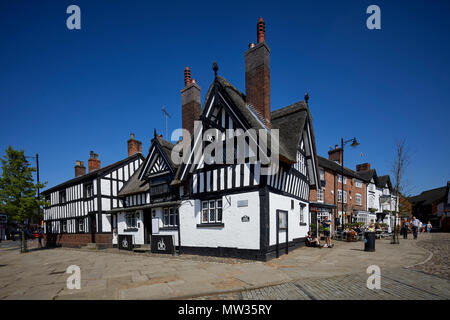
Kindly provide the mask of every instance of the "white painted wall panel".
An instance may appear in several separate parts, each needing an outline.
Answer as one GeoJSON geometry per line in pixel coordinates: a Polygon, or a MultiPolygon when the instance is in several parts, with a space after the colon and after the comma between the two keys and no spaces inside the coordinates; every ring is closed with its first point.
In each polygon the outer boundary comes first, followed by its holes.
{"type": "Polygon", "coordinates": [[[180,214],[181,240],[183,246],[214,247],[235,247],[243,249],[259,249],[259,235],[260,221],[259,198],[259,191],[245,193],[227,196],[231,201],[231,206],[224,196],[222,197],[223,207],[223,218],[224,228],[213,227],[209,228],[196,228],[200,222],[201,214],[201,204],[200,200],[189,200],[183,201],[179,209],[180,214]],[[248,200],[248,207],[237,207],[237,200],[248,200]],[[241,219],[245,215],[250,216],[250,222],[242,222],[241,219]]]}

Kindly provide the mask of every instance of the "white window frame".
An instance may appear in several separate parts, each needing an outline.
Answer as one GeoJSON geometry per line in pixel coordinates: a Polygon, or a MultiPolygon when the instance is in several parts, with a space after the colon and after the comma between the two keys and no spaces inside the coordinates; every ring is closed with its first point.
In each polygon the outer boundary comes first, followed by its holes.
{"type": "Polygon", "coordinates": [[[167,208],[163,208],[163,226],[166,227],[177,227],[179,222],[179,213],[178,208],[172,207],[165,207],[167,208]],[[173,221],[171,223],[171,217],[172,217],[173,221]]]}
{"type": "Polygon", "coordinates": [[[78,221],[78,232],[84,232],[84,218],[80,218],[78,221]]]}
{"type": "Polygon", "coordinates": [[[323,168],[319,168],[320,179],[321,181],[325,181],[325,170],[323,168]]]}
{"type": "Polygon", "coordinates": [[[89,198],[94,196],[94,187],[92,182],[88,183],[84,185],[85,189],[85,194],[86,198],[89,198]]]}
{"type": "Polygon", "coordinates": [[[361,206],[362,204],[362,195],[360,193],[356,193],[355,196],[355,201],[356,205],[357,205],[361,206]]]}
{"type": "Polygon", "coordinates": [[[355,184],[357,188],[362,188],[362,181],[358,180],[356,180],[355,184]]]}
{"type": "Polygon", "coordinates": [[[200,222],[201,224],[222,223],[223,219],[223,203],[222,199],[210,199],[212,200],[208,200],[202,201],[201,206],[201,213],[200,217],[201,221],[200,222]]]}
{"type": "MultiPolygon", "coordinates": [[[[342,190],[338,190],[338,202],[342,202],[342,190]]],[[[347,203],[347,193],[344,189],[344,203],[347,203]]]]}
{"type": "Polygon", "coordinates": [[[127,228],[137,228],[137,216],[136,212],[132,212],[134,213],[126,213],[125,219],[127,228]]]}
{"type": "Polygon", "coordinates": [[[325,188],[321,188],[317,190],[317,202],[323,203],[324,202],[324,198],[325,188]]]}
{"type": "Polygon", "coordinates": [[[299,204],[300,210],[299,220],[300,224],[304,224],[305,222],[305,211],[306,205],[302,203],[299,204]]]}

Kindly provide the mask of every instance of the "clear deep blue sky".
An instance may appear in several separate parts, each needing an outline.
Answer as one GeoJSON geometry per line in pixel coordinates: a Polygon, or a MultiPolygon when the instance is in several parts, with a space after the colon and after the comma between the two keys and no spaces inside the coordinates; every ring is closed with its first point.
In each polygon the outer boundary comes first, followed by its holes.
{"type": "Polygon", "coordinates": [[[390,173],[396,140],[406,139],[411,151],[411,163],[407,171],[410,193],[417,194],[424,190],[445,185],[450,178],[450,51],[450,2],[445,0],[425,1],[267,1],[187,1],[181,2],[106,0],[37,1],[1,0],[0,6],[0,103],[2,118],[0,129],[0,150],[2,155],[9,144],[31,155],[40,154],[41,180],[48,181],[49,187],[73,177],[75,160],[88,160],[90,150],[97,152],[103,166],[127,157],[126,142],[131,131],[141,140],[146,155],[155,127],[161,134],[166,130],[160,109],[164,104],[171,115],[169,131],[181,126],[180,90],[184,86],[183,69],[189,66],[202,89],[202,100],[213,78],[212,61],[218,61],[219,73],[244,92],[244,54],[250,42],[256,42],[256,22],[260,16],[266,20],[266,40],[271,50],[271,104],[273,110],[303,99],[304,93],[309,92],[318,153],[323,156],[342,138],[357,137],[361,144],[357,149],[346,148],[345,165],[353,169],[357,163],[370,162],[380,175],[390,173]],[[73,31],[66,29],[66,7],[75,3],[81,7],[81,30],[73,31]],[[375,3],[381,7],[381,30],[370,31],[366,27],[366,7],[375,3]]]}

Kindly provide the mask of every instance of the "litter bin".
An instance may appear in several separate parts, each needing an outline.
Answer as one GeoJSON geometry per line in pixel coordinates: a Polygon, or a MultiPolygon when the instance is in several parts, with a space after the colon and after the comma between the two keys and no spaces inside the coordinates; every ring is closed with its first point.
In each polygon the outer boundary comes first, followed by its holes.
{"type": "Polygon", "coordinates": [[[375,250],[375,232],[365,232],[364,237],[364,251],[374,252],[375,250]]]}

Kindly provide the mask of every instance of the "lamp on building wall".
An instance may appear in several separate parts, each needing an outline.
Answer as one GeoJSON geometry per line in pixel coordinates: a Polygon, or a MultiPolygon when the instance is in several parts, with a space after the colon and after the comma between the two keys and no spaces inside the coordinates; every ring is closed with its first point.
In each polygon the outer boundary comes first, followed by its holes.
{"type": "Polygon", "coordinates": [[[350,146],[355,148],[356,147],[360,145],[355,136],[353,139],[346,140],[345,142],[343,138],[341,138],[341,203],[342,213],[341,211],[342,217],[342,229],[343,229],[345,221],[344,202],[344,146],[349,143],[351,142],[350,146]]]}

